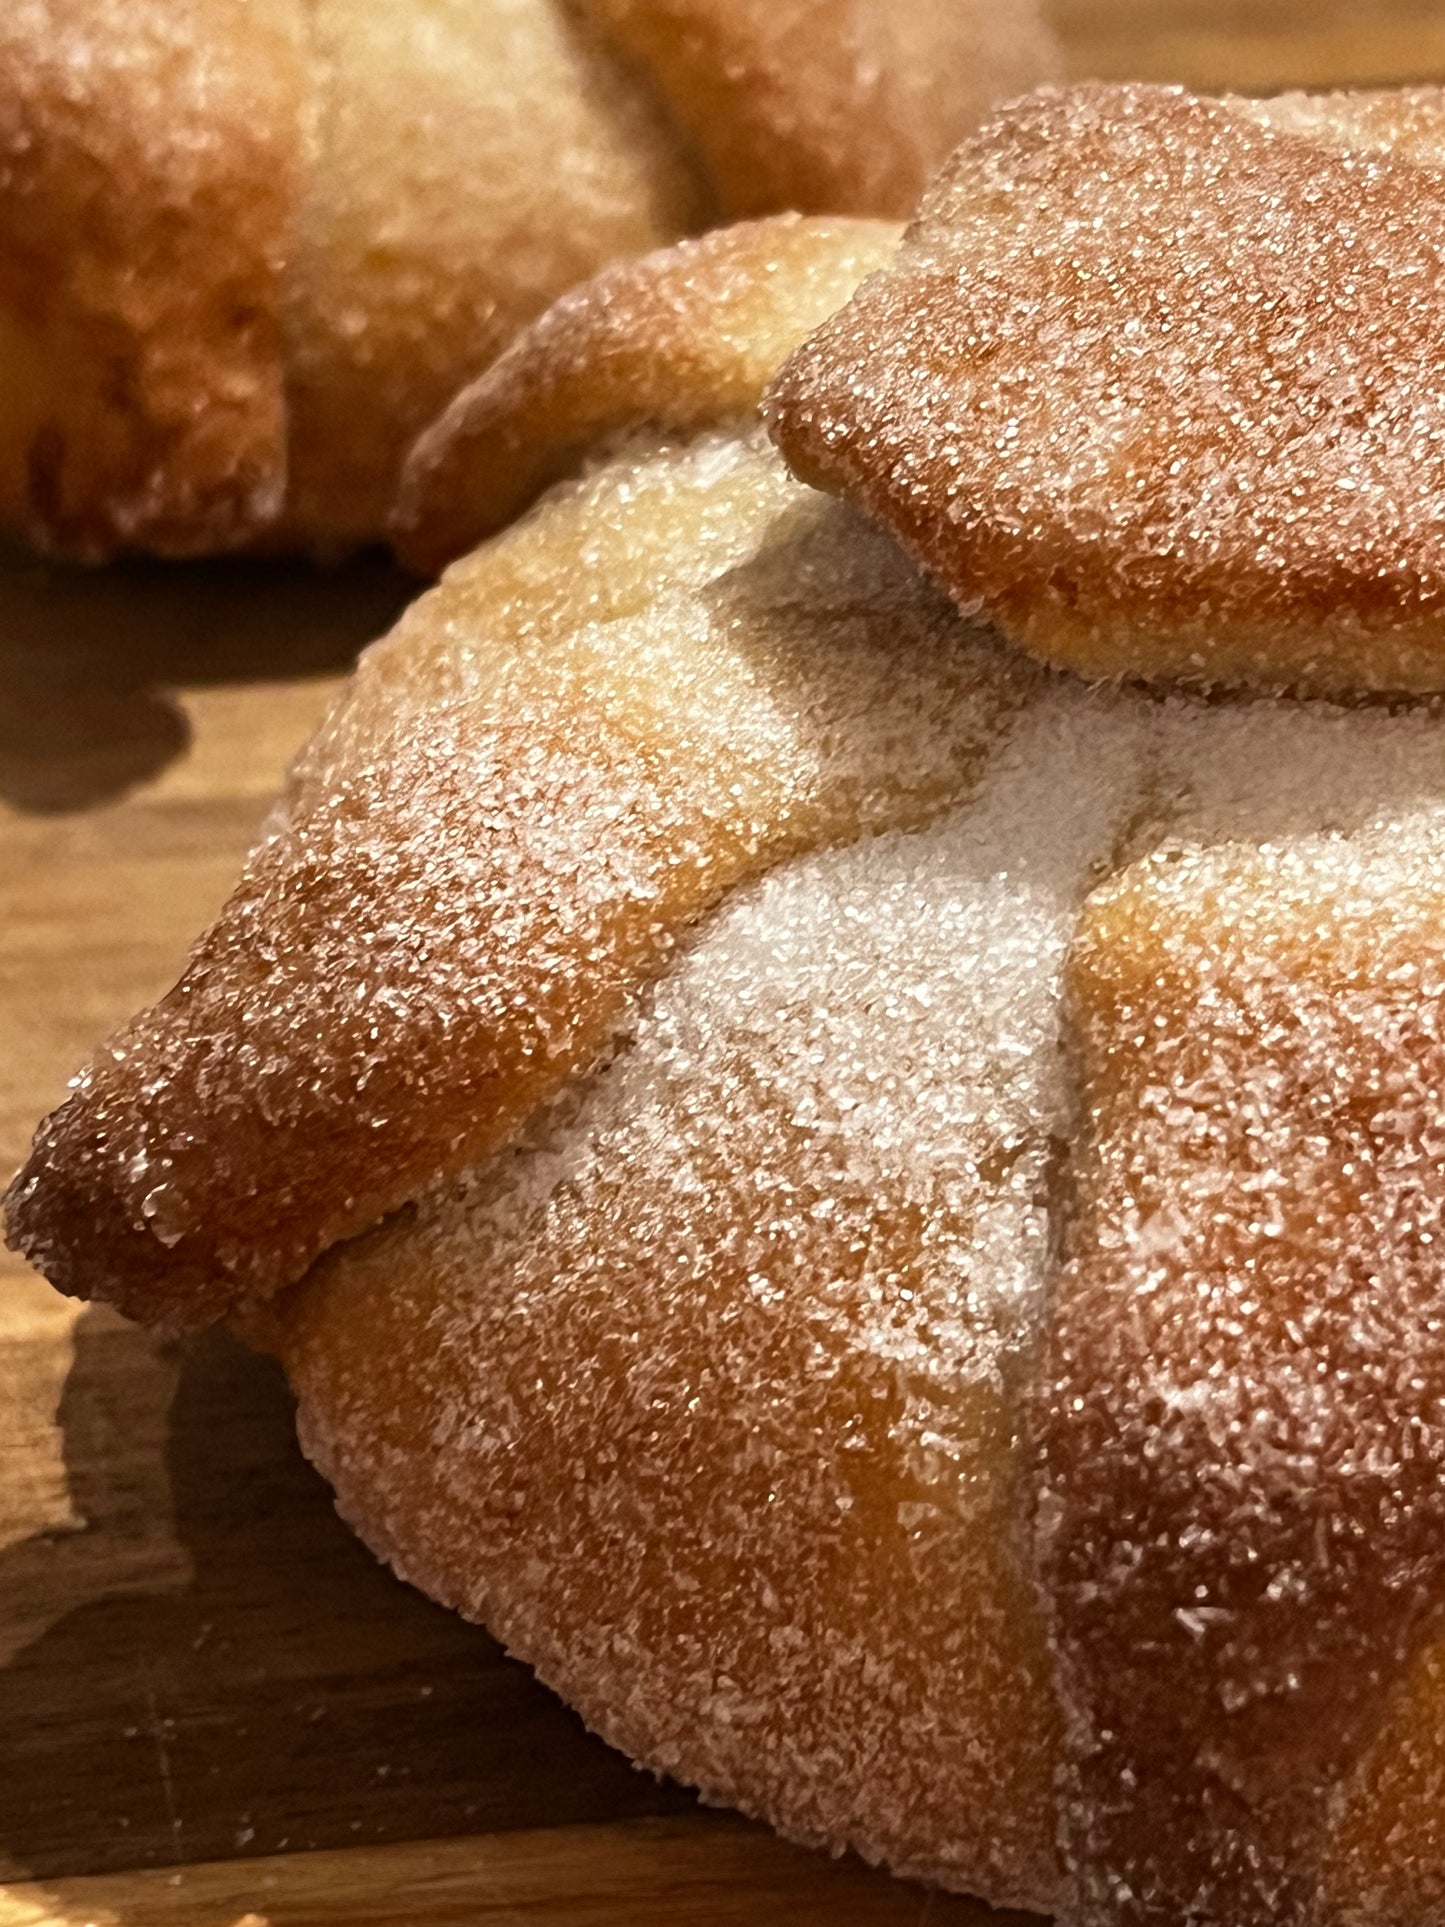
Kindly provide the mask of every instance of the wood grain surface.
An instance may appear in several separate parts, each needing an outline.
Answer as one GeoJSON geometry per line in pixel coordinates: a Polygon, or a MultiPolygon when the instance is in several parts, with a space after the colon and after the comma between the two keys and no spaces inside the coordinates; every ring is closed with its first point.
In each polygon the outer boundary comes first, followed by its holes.
{"type": "MultiPolygon", "coordinates": [[[[962,1927],[1000,1916],[791,1848],[627,1767],[482,1634],[428,1604],[378,1568],[345,1531],[294,1444],[289,1399],[273,1368],[220,1335],[173,1345],[58,1298],[13,1259],[0,1257],[0,1927],[316,1927],[528,1921],[536,1927],[836,1921],[962,1927]]],[[[15,1166],[32,1126],[94,1043],[174,977],[189,939],[220,903],[290,756],[315,723],[358,645],[387,627],[410,585],[379,561],[324,575],[299,567],[133,568],[75,576],[13,558],[0,563],[0,1171],[15,1166]]],[[[1074,72],[1248,88],[1445,78],[1445,5],[1315,0],[1056,0],[1074,72]]]]}
{"type": "Polygon", "coordinates": [[[1053,0],[1051,11],[1064,43],[1070,70],[1074,76],[1176,82],[1201,90],[1275,91],[1295,87],[1320,88],[1445,80],[1445,7],[1437,0],[1053,0]]]}

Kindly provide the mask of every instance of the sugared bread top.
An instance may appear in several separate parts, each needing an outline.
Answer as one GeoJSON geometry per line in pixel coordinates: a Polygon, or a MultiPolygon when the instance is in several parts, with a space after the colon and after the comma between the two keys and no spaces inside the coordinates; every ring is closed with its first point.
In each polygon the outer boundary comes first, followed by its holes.
{"type": "Polygon", "coordinates": [[[1445,398],[1439,330],[1445,295],[1445,94],[1440,89],[1212,101],[1157,87],[1045,90],[1003,114],[959,150],[930,189],[897,261],[797,354],[772,392],[769,419],[796,474],[867,505],[957,600],[1035,656],[1088,674],[1337,691],[1445,689],[1445,398]]]}

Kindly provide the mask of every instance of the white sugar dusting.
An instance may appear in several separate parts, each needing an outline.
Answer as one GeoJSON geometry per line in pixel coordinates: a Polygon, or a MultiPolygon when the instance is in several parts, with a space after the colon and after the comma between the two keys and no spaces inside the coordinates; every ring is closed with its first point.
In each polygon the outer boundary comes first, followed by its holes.
{"type": "MultiPolygon", "coordinates": [[[[1003,1414],[1038,1309],[1049,1239],[1048,1192],[1067,1100],[1058,1040],[1058,976],[1082,891],[1106,858],[1138,761],[1134,718],[1069,689],[1041,700],[996,755],[975,805],[916,835],[886,835],[786,865],[721,910],[650,998],[619,1061],[514,1154],[427,1212],[423,1269],[441,1273],[427,1344],[441,1346],[452,1391],[433,1433],[439,1541],[469,1516],[468,1579],[454,1600],[490,1623],[620,1744],[807,1839],[846,1840],[869,1856],[1024,1900],[1049,1899],[1046,1671],[1006,1518],[1007,1488],[1020,1471],[1003,1414]],[[995,1840],[970,1833],[966,1818],[1002,1779],[1014,1781],[1018,1812],[995,1840]],[[686,1624],[656,1622],[659,1565],[686,1624]]],[[[416,1524],[396,1530],[414,1564],[416,1524]]]]}
{"type": "MultiPolygon", "coordinates": [[[[535,1123],[524,1142],[377,1239],[338,1288],[397,1294],[396,1326],[426,1366],[427,1498],[418,1507],[414,1455],[366,1469],[365,1529],[406,1572],[490,1624],[620,1746],[803,1839],[830,1842],[1004,1902],[1061,1908],[1052,1780],[1063,1716],[1025,1544],[1020,1394],[1041,1325],[1076,1119],[1060,975],[1088,895],[1144,856],[1175,877],[1237,861],[1357,869],[1364,898],[1407,888],[1445,825],[1445,738],[1435,712],[1163,698],[1060,681],[1040,683],[1002,732],[972,795],[928,829],[881,836],[785,863],[715,912],[644,1002],[613,1064],[535,1123]]],[[[347,1492],[347,1455],[312,1426],[314,1447],[347,1492]]]]}

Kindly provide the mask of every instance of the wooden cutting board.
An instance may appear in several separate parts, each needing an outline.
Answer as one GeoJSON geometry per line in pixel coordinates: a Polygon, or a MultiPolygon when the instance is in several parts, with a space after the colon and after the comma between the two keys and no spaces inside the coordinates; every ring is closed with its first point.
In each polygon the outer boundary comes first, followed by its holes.
{"type": "MultiPolygon", "coordinates": [[[[63,1302],[14,1260],[0,1256],[0,1927],[334,1927],[488,1922],[580,1927],[843,1922],[975,1927],[996,1918],[971,1905],[797,1850],[629,1769],[487,1638],[399,1585],[354,1543],[294,1446],[288,1397],[273,1368],[223,1337],[166,1345],[108,1314],[63,1302]]],[[[325,576],[297,567],[145,568],[74,577],[15,560],[0,566],[0,1173],[18,1163],[31,1127],[96,1041],[174,977],[188,940],[220,904],[288,759],[319,717],[356,647],[388,626],[410,586],[380,562],[325,576]]],[[[1332,0],[1057,0],[1075,71],[1245,88],[1445,77],[1445,4],[1332,0]]]]}

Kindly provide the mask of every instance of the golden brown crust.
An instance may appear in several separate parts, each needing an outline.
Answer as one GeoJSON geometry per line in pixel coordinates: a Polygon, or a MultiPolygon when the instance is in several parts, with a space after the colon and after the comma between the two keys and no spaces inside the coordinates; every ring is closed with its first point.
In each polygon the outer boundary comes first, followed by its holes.
{"type": "MultiPolygon", "coordinates": [[[[106,1297],[133,1316],[176,1328],[198,1326],[297,1277],[332,1240],[359,1231],[424,1187],[459,1142],[494,1141],[526,1115],[529,1091],[557,1080],[600,1048],[627,974],[592,972],[579,1033],[561,981],[562,1011],[548,1010],[547,963],[577,892],[599,893],[615,946],[643,954],[662,940],[643,891],[606,890],[611,838],[588,850],[583,827],[613,811],[632,863],[651,875],[659,853],[647,845],[652,767],[644,691],[613,720],[591,700],[595,641],[568,675],[565,645],[587,622],[586,594],[553,585],[552,609],[529,606],[570,551],[575,512],[553,517],[557,555],[541,530],[541,565],[529,567],[529,529],[414,606],[358,678],[320,746],[308,753],[274,833],[257,847],[241,883],[174,990],[101,1054],[42,1132],[9,1200],[7,1230],[62,1290],[106,1297]],[[576,844],[516,845],[509,813],[527,795],[548,796],[577,829],[576,844]],[[519,631],[542,653],[541,673],[529,677],[519,631]],[[481,673],[482,692],[465,701],[465,677],[481,673]],[[457,666],[458,643],[480,668],[457,666]],[[548,688],[549,656],[564,657],[548,688]]],[[[750,537],[747,490],[726,498],[734,543],[750,537]]]]}
{"type": "Polygon", "coordinates": [[[800,476],[863,501],[926,563],[965,609],[981,610],[1032,653],[1095,676],[1130,674],[1320,688],[1437,689],[1445,685],[1445,397],[1437,358],[1445,279],[1436,239],[1445,216],[1445,97],[1436,92],[1262,108],[1146,88],[1083,88],[1022,101],[961,149],[929,196],[892,273],[872,281],[782,372],[769,405],[779,441],[800,476]]]}
{"type": "Polygon", "coordinates": [[[789,480],[761,443],[738,430],[629,449],[453,570],[374,654],[296,772],[269,839],[178,990],[107,1053],[45,1132],[11,1203],[11,1232],[59,1282],[175,1325],[239,1306],[297,1381],[304,1439],[367,1540],[428,1590],[491,1623],[619,1744],[790,1830],[1011,1902],[1059,1899],[1053,1811],[1064,1800],[1065,1916],[1089,1927],[1197,1920],[1212,1927],[1434,1927],[1442,1883],[1442,1355],[1445,706],[1192,700],[1047,676],[963,626],[879,529],[789,480]],[[1071,1013],[1058,985],[1073,940],[1071,1013]],[[334,1248],[291,1293],[276,1287],[334,1248]]]}
{"type": "Polygon", "coordinates": [[[737,1097],[738,1059],[725,1046],[668,1080],[654,1106],[607,1105],[604,1086],[569,1144],[566,1180],[528,1147],[518,1158],[519,1191],[539,1193],[530,1212],[504,1197],[447,1196],[334,1253],[278,1307],[274,1346],[299,1397],[302,1440],[365,1541],[431,1596],[482,1620],[615,1746],[811,1844],[851,1848],[906,1872],[1046,1911],[1061,1895],[1051,1846],[1059,1719],[1049,1657],[1014,1521],[1018,1451],[1009,1398],[996,1383],[976,1384],[967,1349],[912,1372],[889,1357],[956,1314],[948,1271],[933,1255],[959,1201],[940,1174],[926,1214],[902,1163],[868,1156],[866,1104],[835,1145],[832,1204],[800,1239],[787,1226],[786,1185],[816,1182],[818,1147],[809,1118],[790,1110],[785,1077],[737,1097]],[[879,1308],[880,1280],[906,1280],[912,1298],[879,1308]],[[929,1479],[929,1455],[967,1467],[965,1477],[929,1479]],[[864,1204],[849,1187],[861,1167],[879,1179],[864,1204]],[[766,1289],[752,1267],[767,1252],[766,1289]]]}
{"type": "Polygon", "coordinates": [[[615,1061],[532,1124],[513,1149],[358,1245],[341,1248],[279,1308],[272,1339],[301,1391],[303,1436],[360,1531],[413,1581],[492,1625],[616,1743],[794,1831],[1006,1899],[1052,1904],[1050,1786],[1065,1786],[1075,1920],[1431,1927],[1441,1882],[1440,1419],[1445,1383],[1436,1312],[1445,1212],[1438,1153],[1445,898],[1439,885],[1445,745],[1438,708],[1354,712],[1290,702],[1194,704],[1040,678],[1009,713],[964,803],[932,830],[795,862],[732,898],[672,960],[615,1061]],[[1042,1003],[1042,1058],[1056,1056],[1054,968],[1076,928],[1073,980],[1083,1104],[994,1109],[1030,1060],[1029,1003],[1042,1003]],[[1030,1409],[1046,1452],[1041,1558],[1068,1700],[1057,1710],[1029,1591],[1008,1585],[1015,1529],[1027,1539],[1030,1409]],[[1068,1268],[1032,1300],[1022,1226],[1002,1228],[1011,1189],[1069,1227],[1068,1268]],[[1093,894],[1078,900],[1134,847],[1156,852],[1093,894]],[[1049,1348],[1030,1406],[1025,1389],[1032,1336],[1049,1348]],[[924,1499],[919,1467],[968,1468],[924,1499]],[[988,1348],[1025,1335],[1017,1378],[988,1348]],[[873,1691],[854,1697],[860,1642],[873,1691]]]}
{"type": "Polygon", "coordinates": [[[398,553],[419,571],[433,573],[522,512],[550,484],[576,473],[585,457],[621,433],[648,425],[682,433],[748,415],[786,354],[845,300],[865,274],[887,263],[900,231],[888,223],[781,217],[726,229],[613,268],[558,302],[444,413],[414,448],[407,465],[392,526],[398,553]]]}
{"type": "Polygon", "coordinates": [[[131,545],[180,554],[235,546],[278,512],[285,484],[285,413],[280,361],[282,285],[301,179],[301,15],[296,0],[261,0],[242,8],[198,0],[17,0],[0,13],[0,387],[10,388],[0,472],[0,523],[46,546],[90,557],[131,545]]]}
{"type": "Polygon", "coordinates": [[[702,162],[725,220],[785,211],[905,216],[961,132],[975,124],[990,103],[1048,77],[1054,52],[1033,0],[909,0],[639,0],[579,0],[580,4],[647,77],[702,162]]]}
{"type": "MultiPolygon", "coordinates": [[[[1073,1167],[1079,1202],[1048,1326],[1039,1411],[1046,1489],[1043,1577],[1076,1719],[1063,1831],[1081,1923],[1197,1919],[1255,1927],[1317,1920],[1322,1887],[1352,1871],[1335,1831],[1350,1779],[1377,1746],[1391,1698],[1441,1621],[1445,1359],[1438,1316],[1438,1245],[1445,1229],[1435,1147],[1445,1048],[1439,1034],[1445,907],[1429,845],[1403,860],[1399,832],[1380,841],[1373,864],[1329,839],[1280,855],[1231,849],[1140,864],[1090,905],[1073,964],[1082,1065],[1083,1132],[1073,1167]]],[[[1366,1839],[1391,1804],[1389,1786],[1367,1790],[1355,1827],[1366,1839]]],[[[1419,1865],[1418,1837],[1400,1857],[1419,1865]]],[[[1428,1772],[1417,1756],[1405,1783],[1428,1772]]]]}
{"type": "MultiPolygon", "coordinates": [[[[745,427],[687,437],[634,446],[454,570],[370,659],[303,762],[245,880],[175,992],[105,1053],[43,1135],[11,1201],[11,1233],[61,1284],[175,1326],[241,1307],[297,1382],[304,1439],[367,1540],[431,1592],[490,1623],[615,1741],[798,1834],[1101,1927],[1433,1927],[1444,1890],[1445,1350],[1439,1313],[1445,1162],[1445,743],[1440,706],[1191,701],[1043,676],[965,631],[880,532],[787,479],[745,427]],[[1071,1003],[1061,1026],[1055,979],[1072,936],[1071,1003]]],[[[759,232],[629,270],[615,344],[592,296],[540,329],[499,388],[497,437],[536,414],[561,446],[651,409],[658,342],[677,357],[696,316],[666,328],[677,260],[738,266],[759,232]],[[588,393],[614,344],[617,388],[588,393]]],[[[1229,108],[1234,123],[1306,121],[1350,155],[1401,126],[1395,102],[1229,108]]],[[[756,379],[703,340],[708,380],[756,379]]],[[[1416,102],[1411,140],[1427,153],[1435,107],[1416,102]]]]}

